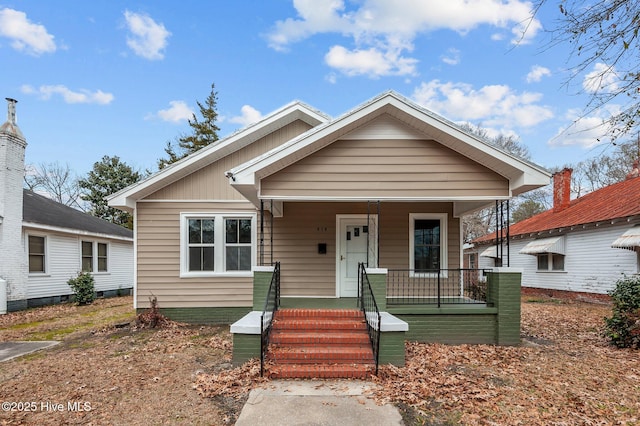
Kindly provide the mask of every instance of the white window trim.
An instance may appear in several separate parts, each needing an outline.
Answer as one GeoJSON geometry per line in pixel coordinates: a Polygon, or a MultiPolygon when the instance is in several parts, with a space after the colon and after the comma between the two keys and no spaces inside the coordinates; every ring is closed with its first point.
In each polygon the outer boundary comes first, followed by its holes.
{"type": "Polygon", "coordinates": [[[255,213],[239,212],[182,212],[180,215],[180,278],[217,277],[252,277],[254,273],[250,270],[246,271],[225,271],[226,259],[225,240],[225,232],[224,227],[225,219],[251,219],[251,267],[256,265],[257,230],[256,227],[257,216],[255,213]],[[188,219],[214,219],[214,271],[189,271],[188,266],[188,219]]]}
{"type": "Polygon", "coordinates": [[[416,273],[414,270],[415,261],[414,256],[414,239],[415,221],[424,219],[429,220],[436,219],[440,221],[440,269],[443,271],[441,276],[445,278],[447,277],[448,256],[448,213],[409,213],[409,261],[410,277],[437,277],[437,273],[416,273]]]}
{"type": "MultiPolygon", "coordinates": [[[[44,234],[32,233],[28,233],[27,236],[26,246],[27,250],[27,263],[30,255],[29,246],[29,236],[44,238],[44,260],[43,264],[44,270],[43,272],[34,272],[28,271],[29,276],[45,277],[50,275],[49,262],[49,240],[48,236],[44,234]]],[[[28,262],[27,264],[27,270],[29,267],[28,262]]]]}
{"type": "Polygon", "coordinates": [[[107,275],[111,274],[111,245],[108,241],[100,240],[83,239],[81,238],[79,242],[79,256],[80,266],[79,270],[83,271],[82,270],[82,261],[83,257],[82,248],[82,243],[87,242],[92,244],[92,271],[88,272],[92,275],[107,275]],[[98,271],[98,244],[106,244],[107,248],[107,271],[98,271]]]}
{"type": "Polygon", "coordinates": [[[566,255],[557,253],[546,252],[548,253],[539,253],[535,255],[536,261],[536,272],[541,273],[566,273],[566,265],[563,261],[564,269],[553,269],[553,254],[563,256],[565,262],[566,260],[566,255]],[[547,256],[547,269],[538,269],[538,257],[544,254],[547,256]]]}

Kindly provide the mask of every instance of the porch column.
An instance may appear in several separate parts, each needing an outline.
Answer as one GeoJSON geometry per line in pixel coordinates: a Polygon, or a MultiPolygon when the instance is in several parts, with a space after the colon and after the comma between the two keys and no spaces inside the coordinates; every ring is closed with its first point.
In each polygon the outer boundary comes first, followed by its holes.
{"type": "Polygon", "coordinates": [[[385,268],[366,268],[365,270],[375,298],[379,311],[386,311],[387,307],[386,302],[386,287],[388,270],[385,268]]]}
{"type": "Polygon", "coordinates": [[[520,341],[521,311],[521,283],[522,269],[514,268],[500,267],[502,268],[495,268],[487,274],[487,304],[492,305],[497,308],[496,341],[497,345],[518,345],[520,341]]]}
{"type": "Polygon", "coordinates": [[[256,266],[252,268],[253,276],[253,310],[262,312],[263,311],[266,298],[275,268],[274,266],[256,266]]]}

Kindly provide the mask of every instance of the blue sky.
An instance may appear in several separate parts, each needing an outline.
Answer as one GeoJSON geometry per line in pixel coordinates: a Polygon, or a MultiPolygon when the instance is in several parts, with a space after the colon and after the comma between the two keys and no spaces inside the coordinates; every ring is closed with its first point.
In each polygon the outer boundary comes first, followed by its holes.
{"type": "Polygon", "coordinates": [[[116,155],[133,167],[154,170],[167,142],[190,130],[186,120],[209,95],[211,83],[216,83],[221,138],[296,99],[335,117],[387,90],[394,90],[454,122],[478,124],[493,133],[514,134],[530,149],[534,161],[549,168],[590,158],[603,152],[596,139],[605,131],[597,126],[604,111],[597,111],[567,131],[584,106],[589,85],[584,79],[574,79],[571,87],[564,86],[571,62],[569,45],[549,47],[549,31],[559,15],[554,3],[547,5],[531,20],[532,3],[524,1],[327,0],[157,1],[98,1],[0,0],[0,96],[17,98],[18,123],[28,142],[26,163],[35,165],[54,162],[68,165],[81,177],[104,155],[116,155]]]}

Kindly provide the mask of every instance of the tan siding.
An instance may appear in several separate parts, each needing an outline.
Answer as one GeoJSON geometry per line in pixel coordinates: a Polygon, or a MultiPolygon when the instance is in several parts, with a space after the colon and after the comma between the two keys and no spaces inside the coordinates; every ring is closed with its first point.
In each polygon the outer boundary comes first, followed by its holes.
{"type": "Polygon", "coordinates": [[[208,200],[242,200],[243,198],[238,192],[229,185],[228,180],[224,175],[225,172],[237,166],[274,148],[308,130],[311,126],[302,121],[298,120],[270,134],[200,170],[146,197],[149,200],[208,200]]]}
{"type": "Polygon", "coordinates": [[[432,140],[341,140],[262,180],[261,189],[263,196],[301,196],[322,196],[345,197],[359,196],[384,197],[429,197],[508,196],[508,182],[505,178],[432,140]]]}
{"type": "MultiPolygon", "coordinates": [[[[315,296],[334,297],[336,293],[335,281],[336,247],[336,214],[367,214],[367,203],[297,203],[291,202],[284,205],[284,217],[274,219],[274,259],[281,262],[282,296],[315,296]],[[327,254],[323,255],[317,253],[317,243],[327,243],[327,254]]],[[[381,203],[380,216],[380,267],[402,269],[409,269],[409,213],[448,213],[448,268],[458,268],[460,260],[460,232],[459,219],[451,216],[452,207],[450,203],[381,203]]]]}
{"type": "Polygon", "coordinates": [[[160,306],[164,308],[181,307],[246,307],[252,305],[252,277],[234,278],[225,277],[215,278],[180,278],[180,212],[209,212],[216,213],[228,211],[233,212],[247,211],[254,213],[255,209],[249,202],[211,203],[195,202],[191,203],[165,202],[138,202],[137,215],[137,281],[138,289],[137,296],[138,306],[144,308],[149,306],[149,297],[156,296],[160,306]]]}

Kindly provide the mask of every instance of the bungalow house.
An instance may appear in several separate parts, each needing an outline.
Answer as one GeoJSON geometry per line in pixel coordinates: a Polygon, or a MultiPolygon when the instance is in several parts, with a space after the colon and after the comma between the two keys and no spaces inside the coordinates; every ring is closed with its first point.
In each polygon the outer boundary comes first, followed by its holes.
{"type": "Polygon", "coordinates": [[[133,286],[133,235],[132,231],[79,211],[22,188],[25,168],[24,163],[26,141],[15,121],[15,101],[9,99],[9,118],[0,128],[0,313],[71,300],[73,292],[66,282],[80,271],[90,271],[94,277],[98,297],[129,293],[133,286]]]}
{"type": "MultiPolygon", "coordinates": [[[[408,303],[418,304],[447,322],[443,305],[468,299],[463,294],[461,215],[547,184],[551,175],[543,169],[497,148],[394,92],[386,92],[334,119],[301,102],[290,103],[256,123],[209,146],[110,197],[109,204],[135,214],[136,266],[135,301],[137,309],[148,308],[150,297],[156,297],[163,312],[176,319],[201,322],[232,322],[244,317],[247,321],[231,327],[239,334],[261,331],[255,320],[266,306],[354,307],[366,289],[358,264],[364,264],[379,309],[409,324],[409,337],[429,339],[427,335],[437,329],[434,340],[455,336],[450,327],[431,327],[432,323],[413,321],[417,308],[405,309],[408,303]],[[277,277],[279,288],[274,299],[268,299],[271,278],[277,277]]],[[[496,341],[496,307],[483,301],[482,309],[458,308],[455,324],[466,335],[455,341],[496,341]],[[456,321],[469,312],[488,315],[485,330],[477,332],[478,316],[456,321]]]]}
{"type": "Polygon", "coordinates": [[[570,199],[571,169],[565,169],[553,175],[553,208],[510,226],[510,235],[497,244],[495,234],[482,237],[473,241],[475,247],[465,250],[465,259],[477,260],[480,268],[494,266],[496,261],[506,265],[506,257],[499,258],[498,252],[508,244],[509,252],[508,265],[522,270],[522,288],[542,289],[551,295],[564,293],[569,296],[584,298],[598,298],[614,288],[616,281],[626,275],[632,275],[640,272],[640,182],[637,166],[626,180],[600,189],[573,200],[570,199]]]}

